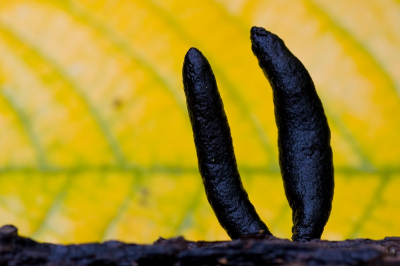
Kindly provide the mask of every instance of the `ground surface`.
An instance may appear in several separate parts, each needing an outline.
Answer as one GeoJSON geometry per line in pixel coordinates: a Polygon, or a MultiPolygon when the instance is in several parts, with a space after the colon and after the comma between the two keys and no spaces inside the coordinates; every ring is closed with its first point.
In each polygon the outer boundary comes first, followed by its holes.
{"type": "Polygon", "coordinates": [[[7,225],[0,228],[0,265],[149,265],[172,265],[176,266],[185,265],[330,265],[400,265],[400,238],[390,237],[377,241],[365,239],[360,239],[341,241],[312,241],[308,243],[294,243],[286,239],[280,239],[272,237],[249,237],[234,241],[218,242],[196,242],[188,241],[181,237],[166,240],[161,238],[152,245],[146,245],[128,244],[116,241],[76,245],[60,245],[36,242],[28,238],[18,236],[17,229],[13,226],[7,225]]]}

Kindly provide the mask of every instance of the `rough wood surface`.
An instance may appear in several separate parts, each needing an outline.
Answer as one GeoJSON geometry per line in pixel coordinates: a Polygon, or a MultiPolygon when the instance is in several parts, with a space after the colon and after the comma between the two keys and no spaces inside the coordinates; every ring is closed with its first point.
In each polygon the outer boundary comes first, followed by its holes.
{"type": "Polygon", "coordinates": [[[39,243],[30,239],[19,236],[17,228],[11,225],[7,225],[0,228],[0,265],[130,265],[172,265],[176,266],[185,265],[316,265],[400,265],[400,237],[388,237],[383,240],[376,241],[367,239],[360,239],[341,241],[313,241],[306,243],[295,243],[285,239],[281,239],[270,236],[262,236],[248,237],[233,241],[213,242],[198,242],[188,241],[181,237],[170,239],[159,239],[152,245],[127,244],[119,241],[109,241],[102,243],[95,243],[75,245],[60,245],[45,243],[39,243]]]}

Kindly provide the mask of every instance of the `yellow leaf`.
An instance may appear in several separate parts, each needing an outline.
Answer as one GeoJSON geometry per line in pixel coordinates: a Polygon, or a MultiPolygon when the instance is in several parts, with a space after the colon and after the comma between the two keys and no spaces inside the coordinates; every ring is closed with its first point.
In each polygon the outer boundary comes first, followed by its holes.
{"type": "Polygon", "coordinates": [[[291,234],[291,211],[285,197],[278,163],[277,136],[271,90],[252,53],[249,36],[251,25],[261,26],[279,35],[310,72],[324,106],[332,132],[336,185],[332,213],[322,238],[333,240],[358,237],[381,238],[400,234],[400,196],[397,192],[400,174],[400,118],[400,68],[400,2],[391,0],[379,1],[338,1],[310,0],[299,1],[229,0],[184,1],[60,0],[1,0],[0,5],[0,212],[0,224],[12,223],[20,229],[20,233],[38,240],[67,243],[115,239],[149,244],[158,238],[182,235],[191,240],[220,240],[229,238],[218,223],[206,199],[197,167],[197,159],[183,92],[181,72],[184,54],[192,46],[202,51],[213,67],[231,128],[237,160],[244,185],[255,207],[274,235],[289,238],[291,234]]]}

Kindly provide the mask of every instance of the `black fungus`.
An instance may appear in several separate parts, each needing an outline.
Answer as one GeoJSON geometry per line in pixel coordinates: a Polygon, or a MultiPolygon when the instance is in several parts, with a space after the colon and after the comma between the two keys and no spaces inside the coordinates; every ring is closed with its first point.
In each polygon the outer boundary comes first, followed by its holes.
{"type": "Polygon", "coordinates": [[[278,130],[279,161],[284,184],[285,193],[293,212],[293,218],[292,239],[296,241],[308,241],[312,239],[320,238],[331,211],[334,186],[334,174],[332,152],[330,145],[330,131],[322,104],[316,92],[312,79],[303,65],[288,49],[279,37],[259,27],[252,27],[251,32],[252,50],[257,58],[260,66],[272,86],[276,122],[278,130]]]}
{"type": "Polygon", "coordinates": [[[236,239],[244,235],[259,234],[270,235],[268,228],[261,220],[249,200],[246,192],[243,187],[237,167],[229,126],[213,72],[207,60],[199,50],[192,48],[186,54],[182,71],[183,77],[184,91],[186,96],[188,111],[192,127],[197,154],[199,170],[202,178],[208,200],[221,225],[232,239],[236,239]]]}

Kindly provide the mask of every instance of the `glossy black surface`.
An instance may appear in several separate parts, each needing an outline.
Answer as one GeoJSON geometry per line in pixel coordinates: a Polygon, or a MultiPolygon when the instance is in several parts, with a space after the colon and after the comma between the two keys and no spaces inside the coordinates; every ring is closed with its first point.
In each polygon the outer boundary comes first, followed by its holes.
{"type": "Polygon", "coordinates": [[[214,75],[208,62],[201,52],[192,47],[186,54],[183,67],[183,81],[189,115],[192,127],[197,154],[199,167],[208,200],[216,215],[221,225],[232,239],[236,239],[243,235],[256,234],[270,234],[269,230],[259,217],[249,200],[246,192],[243,187],[236,163],[230,130],[214,75]]]}
{"type": "Polygon", "coordinates": [[[275,115],[278,133],[279,161],[286,195],[293,212],[293,234],[292,239],[298,241],[306,241],[313,239],[320,238],[331,211],[334,186],[334,173],[332,155],[330,144],[330,132],[322,104],[316,92],[312,79],[303,65],[287,48],[280,38],[262,28],[254,27],[251,30],[252,51],[258,59],[259,64],[270,83],[273,90],[273,97],[275,108],[275,115]]]}

